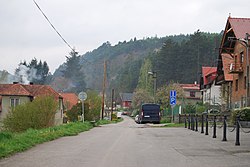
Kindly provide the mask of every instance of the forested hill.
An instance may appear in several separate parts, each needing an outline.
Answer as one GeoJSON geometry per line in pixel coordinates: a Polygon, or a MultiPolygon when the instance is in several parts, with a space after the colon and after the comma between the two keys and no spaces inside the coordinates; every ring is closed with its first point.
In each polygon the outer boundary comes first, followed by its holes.
{"type": "MultiPolygon", "coordinates": [[[[215,49],[219,44],[221,35],[217,34],[203,33],[197,31],[193,34],[189,35],[178,35],[172,36],[147,38],[139,40],[135,38],[128,41],[120,42],[113,46],[108,42],[103,43],[99,48],[80,56],[80,72],[78,75],[78,80],[80,76],[84,79],[87,89],[92,89],[100,91],[102,89],[104,69],[104,61],[106,61],[106,67],[107,77],[106,84],[109,91],[113,87],[117,93],[122,92],[133,92],[137,85],[140,73],[141,66],[142,66],[146,57],[152,62],[152,70],[157,72],[157,84],[160,86],[170,80],[177,81],[180,83],[191,83],[196,80],[198,71],[202,64],[209,65],[214,64],[213,60],[216,60],[218,53],[215,49]]],[[[56,71],[50,84],[57,90],[70,91],[76,84],[77,80],[64,75],[66,69],[67,63],[63,63],[56,71]]]]}

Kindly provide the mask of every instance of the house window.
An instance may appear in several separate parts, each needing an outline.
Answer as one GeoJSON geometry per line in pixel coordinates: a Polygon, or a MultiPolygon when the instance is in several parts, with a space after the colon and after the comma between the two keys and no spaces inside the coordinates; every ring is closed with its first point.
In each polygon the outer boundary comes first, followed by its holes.
{"type": "Polygon", "coordinates": [[[244,89],[246,89],[246,82],[247,84],[246,79],[246,75],[244,78],[244,87],[243,85],[244,89]]]}
{"type": "Polygon", "coordinates": [[[195,97],[195,92],[194,91],[190,91],[190,97],[195,97]]]}
{"type": "Polygon", "coordinates": [[[244,53],[242,51],[240,54],[240,60],[241,62],[239,63],[243,63],[244,61],[244,53]]]}
{"type": "Polygon", "coordinates": [[[10,105],[11,107],[15,107],[20,104],[20,100],[17,98],[11,98],[10,101],[10,105]]]}
{"type": "Polygon", "coordinates": [[[238,78],[235,83],[235,91],[238,91],[238,78]]]}

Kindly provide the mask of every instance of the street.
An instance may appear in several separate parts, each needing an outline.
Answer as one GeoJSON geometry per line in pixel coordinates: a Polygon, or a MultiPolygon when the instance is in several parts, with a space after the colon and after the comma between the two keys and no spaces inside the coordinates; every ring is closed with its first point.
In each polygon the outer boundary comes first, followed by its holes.
{"type": "Polygon", "coordinates": [[[234,146],[234,137],[229,136],[227,142],[222,142],[220,136],[215,139],[209,136],[183,128],[169,128],[153,127],[143,124],[136,124],[133,119],[124,116],[124,121],[117,124],[104,125],[82,133],[77,136],[65,137],[39,145],[27,151],[15,155],[5,159],[0,160],[0,167],[153,167],[201,167],[246,167],[250,166],[250,141],[250,134],[245,134],[242,138],[241,146],[234,146]]]}

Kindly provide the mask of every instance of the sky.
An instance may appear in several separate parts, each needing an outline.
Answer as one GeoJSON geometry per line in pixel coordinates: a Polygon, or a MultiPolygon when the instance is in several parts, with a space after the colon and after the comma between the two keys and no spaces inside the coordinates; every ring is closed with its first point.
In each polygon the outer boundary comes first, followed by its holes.
{"type": "MultiPolygon", "coordinates": [[[[98,47],[105,42],[109,41],[112,45],[135,38],[140,39],[157,36],[162,37],[170,35],[191,34],[198,30],[205,32],[218,33],[225,29],[226,22],[230,12],[232,17],[243,18],[250,17],[248,0],[149,0],[35,0],[54,26],[67,42],[81,55],[98,47]]],[[[66,58],[71,50],[63,41],[53,29],[32,0],[0,0],[0,70],[6,70],[10,73],[13,74],[19,63],[25,60],[29,62],[34,58],[48,62],[51,74],[62,64],[66,61],[66,58]]]]}

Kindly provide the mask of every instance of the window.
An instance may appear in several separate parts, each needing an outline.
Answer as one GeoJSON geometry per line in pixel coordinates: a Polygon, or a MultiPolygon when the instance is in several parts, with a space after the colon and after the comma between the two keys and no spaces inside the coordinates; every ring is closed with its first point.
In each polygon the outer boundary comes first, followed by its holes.
{"type": "Polygon", "coordinates": [[[242,51],[240,54],[240,63],[243,63],[244,61],[244,53],[242,51]]]}
{"type": "Polygon", "coordinates": [[[20,104],[20,100],[17,98],[11,98],[10,101],[10,105],[11,107],[15,107],[20,104]]]}
{"type": "Polygon", "coordinates": [[[190,91],[190,97],[195,97],[195,92],[194,91],[190,91]]]}
{"type": "Polygon", "coordinates": [[[235,91],[238,91],[238,78],[235,83],[235,91]]]}
{"type": "Polygon", "coordinates": [[[246,82],[247,84],[246,79],[246,75],[244,78],[244,89],[246,89],[246,82]]]}

